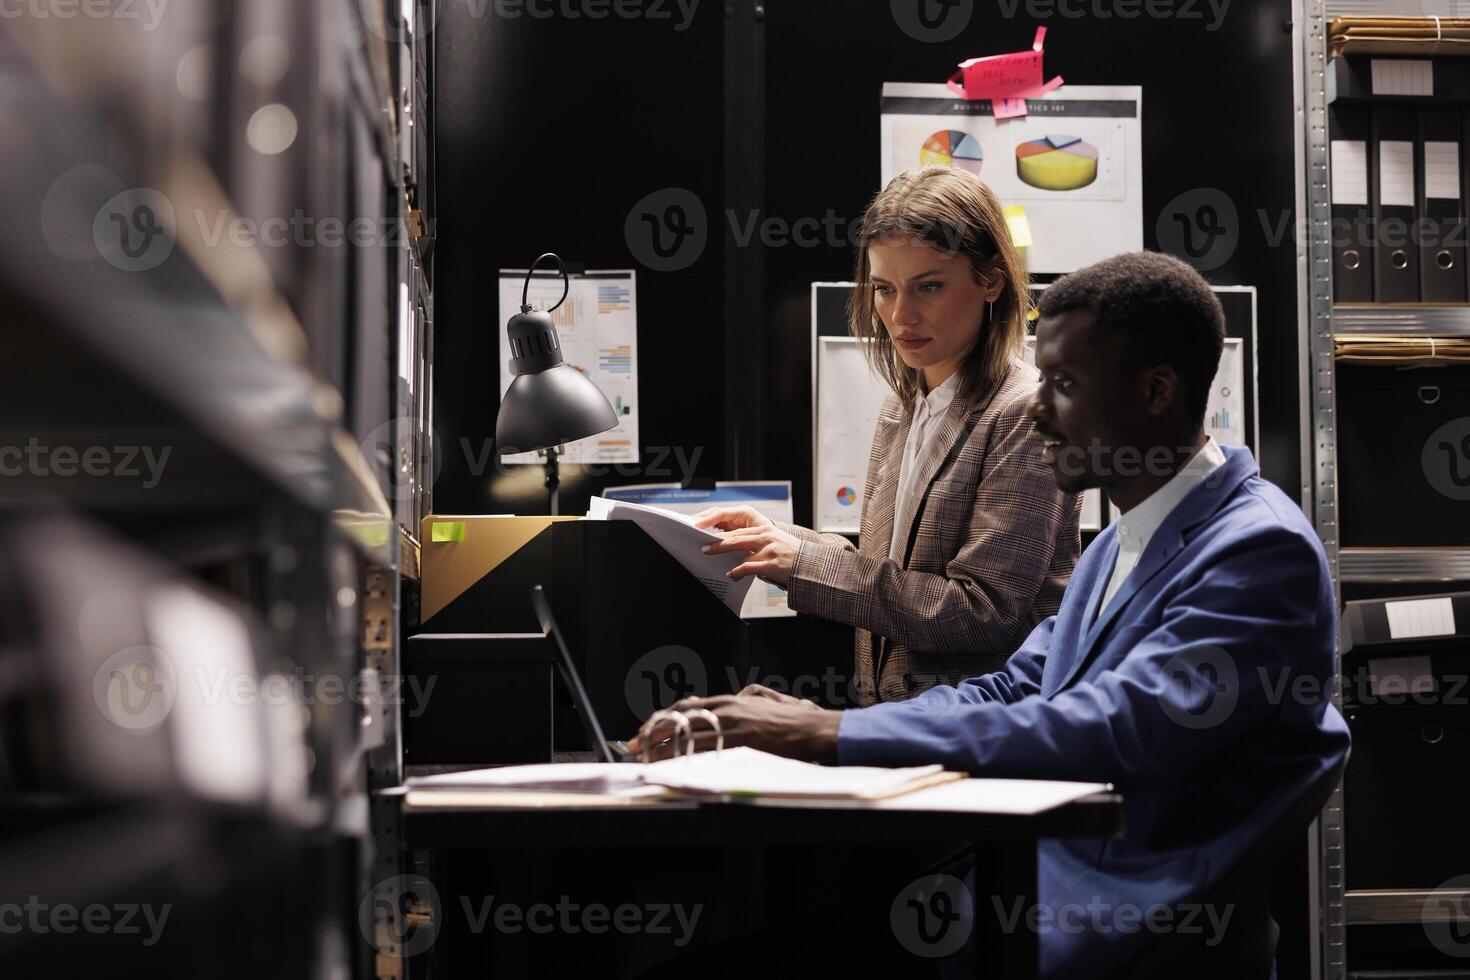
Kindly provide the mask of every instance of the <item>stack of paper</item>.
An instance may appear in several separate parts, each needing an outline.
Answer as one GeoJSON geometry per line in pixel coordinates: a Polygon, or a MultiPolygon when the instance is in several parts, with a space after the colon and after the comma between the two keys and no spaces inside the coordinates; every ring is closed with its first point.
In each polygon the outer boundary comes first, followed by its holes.
{"type": "Polygon", "coordinates": [[[558,764],[525,765],[458,771],[408,779],[407,786],[411,789],[508,789],[571,792],[609,792],[643,785],[642,772],[646,767],[639,765],[599,763],[566,763],[558,764]]]}
{"type": "Polygon", "coordinates": [[[645,767],[644,782],[689,794],[746,797],[768,796],[801,799],[846,800],[875,800],[899,795],[938,782],[964,778],[963,774],[945,772],[940,764],[900,769],[847,766],[822,766],[777,756],[747,747],[736,748],[654,763],[645,767]]]}
{"type": "Polygon", "coordinates": [[[1331,56],[1342,54],[1470,54],[1470,18],[1343,16],[1331,21],[1329,45],[1331,56]]]}
{"type": "Polygon", "coordinates": [[[691,517],[660,508],[626,502],[618,502],[595,496],[591,500],[587,515],[588,520],[630,520],[642,527],[647,534],[738,616],[754,578],[746,576],[737,581],[729,578],[728,573],[744,561],[746,554],[742,552],[708,555],[702,551],[705,547],[722,539],[719,533],[697,527],[691,517]]]}
{"type": "Polygon", "coordinates": [[[644,797],[669,792],[684,795],[748,800],[761,797],[839,801],[857,801],[885,799],[950,780],[962,779],[964,775],[944,771],[940,765],[896,769],[872,767],[829,767],[788,759],[745,746],[645,764],[621,763],[553,764],[474,770],[413,778],[406,783],[409,790],[534,792],[557,794],[585,793],[611,797],[644,797]]]}

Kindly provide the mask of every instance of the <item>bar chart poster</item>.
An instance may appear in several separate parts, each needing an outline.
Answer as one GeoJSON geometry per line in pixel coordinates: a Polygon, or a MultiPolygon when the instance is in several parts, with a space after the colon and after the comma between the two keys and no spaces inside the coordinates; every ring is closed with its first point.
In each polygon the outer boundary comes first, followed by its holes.
{"type": "MultiPolygon", "coordinates": [[[[640,458],[638,397],[636,277],[632,269],[572,275],[567,300],[551,313],[565,363],[591,379],[608,399],[618,418],[617,426],[606,432],[567,444],[560,450],[562,462],[576,464],[607,463],[637,463],[640,458]]],[[[502,399],[514,377],[510,367],[511,355],[506,325],[520,310],[525,270],[500,271],[498,332],[501,369],[500,390],[502,399]]],[[[527,301],[535,310],[546,310],[556,305],[564,286],[559,272],[538,270],[530,285],[527,301]]],[[[536,464],[544,461],[542,454],[533,452],[506,455],[502,461],[511,464],[536,464]]]]}
{"type": "Polygon", "coordinates": [[[1218,371],[1210,392],[1206,408],[1205,429],[1219,444],[1240,447],[1247,447],[1246,371],[1243,339],[1226,337],[1218,371]]]}

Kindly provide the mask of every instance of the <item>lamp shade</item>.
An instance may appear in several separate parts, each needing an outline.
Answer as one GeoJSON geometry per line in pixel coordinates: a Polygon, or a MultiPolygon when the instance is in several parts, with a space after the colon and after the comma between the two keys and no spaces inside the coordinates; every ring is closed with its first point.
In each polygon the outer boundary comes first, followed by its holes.
{"type": "Polygon", "coordinates": [[[607,431],[617,425],[617,414],[600,389],[582,373],[564,363],[555,326],[548,313],[532,311],[513,316],[507,327],[512,353],[511,369],[516,376],[502,399],[496,425],[497,451],[502,454],[536,451],[607,431]]]}

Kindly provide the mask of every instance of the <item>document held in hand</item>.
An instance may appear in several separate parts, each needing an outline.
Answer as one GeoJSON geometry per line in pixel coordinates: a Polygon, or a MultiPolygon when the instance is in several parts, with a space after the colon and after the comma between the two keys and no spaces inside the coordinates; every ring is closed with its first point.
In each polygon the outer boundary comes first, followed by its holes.
{"type": "Polygon", "coordinates": [[[730,579],[727,574],[744,560],[744,553],[708,555],[703,552],[705,546],[721,540],[720,533],[696,527],[692,518],[665,509],[626,502],[619,502],[593,496],[586,516],[588,520],[630,520],[637,524],[687,571],[702,583],[737,617],[755,578],[747,576],[737,581],[730,579]]]}

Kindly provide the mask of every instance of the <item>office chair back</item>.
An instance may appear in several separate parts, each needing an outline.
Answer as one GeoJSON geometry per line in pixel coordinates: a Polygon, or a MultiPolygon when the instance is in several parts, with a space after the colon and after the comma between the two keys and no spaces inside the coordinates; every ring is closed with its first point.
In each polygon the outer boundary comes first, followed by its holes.
{"type": "Polygon", "coordinates": [[[1324,808],[1341,778],[1347,762],[1346,753],[1341,761],[1311,784],[1249,854],[1200,899],[1200,904],[1221,909],[1235,907],[1224,937],[1217,945],[1206,948],[1204,931],[1188,935],[1173,932],[1154,942],[1128,965],[1111,975],[1118,980],[1144,980],[1187,977],[1191,980],[1266,980],[1271,977],[1280,930],[1270,913],[1268,895],[1274,872],[1324,808]]]}

